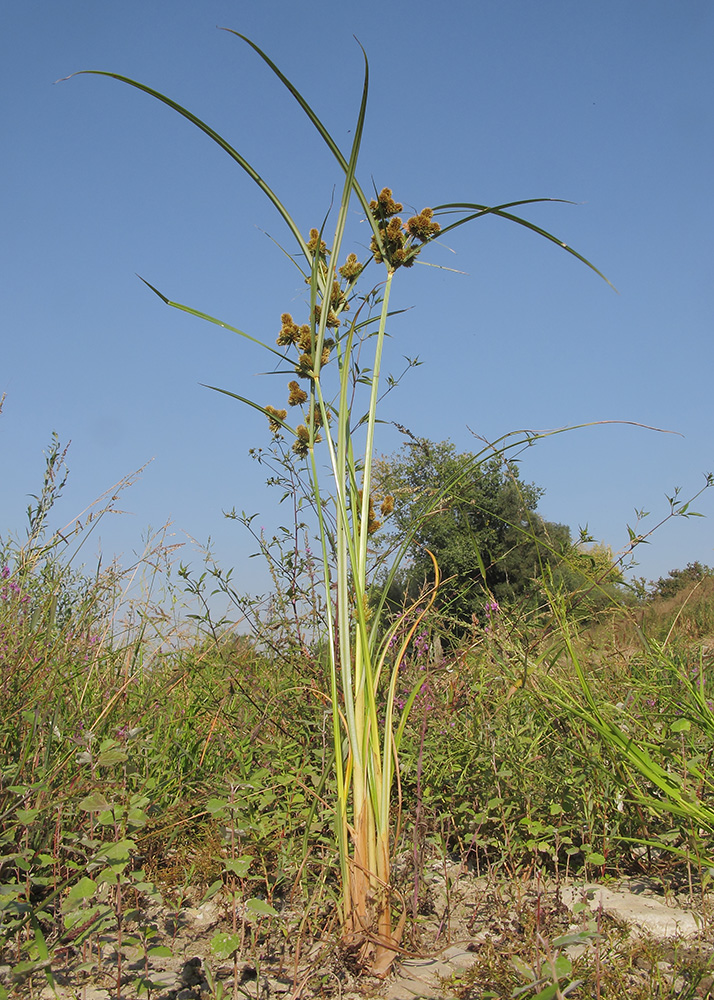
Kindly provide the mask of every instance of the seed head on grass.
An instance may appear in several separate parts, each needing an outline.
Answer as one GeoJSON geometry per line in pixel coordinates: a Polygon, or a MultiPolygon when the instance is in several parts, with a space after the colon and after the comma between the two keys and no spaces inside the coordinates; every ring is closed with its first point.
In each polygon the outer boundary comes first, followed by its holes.
{"type": "Polygon", "coordinates": [[[304,353],[299,356],[297,367],[295,369],[297,375],[301,378],[314,379],[313,364],[313,360],[310,354],[304,353]]]}
{"type": "Polygon", "coordinates": [[[375,200],[372,200],[369,206],[374,218],[378,220],[383,220],[398,214],[403,209],[403,205],[394,201],[391,189],[384,187],[375,200]]]}
{"type": "Polygon", "coordinates": [[[424,208],[419,214],[410,218],[406,225],[407,230],[411,236],[423,243],[428,241],[438,234],[441,228],[439,224],[432,220],[433,214],[433,209],[429,208],[424,208]]]}
{"type": "MultiPolygon", "coordinates": [[[[373,499],[371,495],[369,500],[367,534],[372,535],[382,527],[382,521],[377,520],[374,509],[373,499]]],[[[363,491],[361,488],[358,492],[359,508],[361,510],[363,495],[363,491]]]]}
{"type": "MultiPolygon", "coordinates": [[[[329,309],[326,324],[327,328],[338,328],[340,325],[340,321],[336,313],[333,309],[329,309]]],[[[314,306],[314,316],[316,324],[319,324],[322,312],[322,308],[319,303],[314,306]]]]}
{"type": "Polygon", "coordinates": [[[386,188],[379,195],[377,200],[370,203],[370,209],[380,231],[380,239],[374,234],[371,240],[370,247],[374,261],[378,263],[386,261],[394,269],[401,267],[412,267],[422,247],[414,244],[423,244],[434,238],[440,231],[440,225],[433,220],[433,209],[427,207],[404,223],[398,213],[404,207],[393,200],[391,190],[386,188]]]}
{"type": "Polygon", "coordinates": [[[325,258],[329,253],[326,242],[320,239],[319,230],[313,227],[310,231],[310,238],[307,244],[308,250],[313,254],[317,252],[321,258],[325,258]]]}
{"type": "Polygon", "coordinates": [[[383,500],[380,509],[383,517],[389,516],[394,510],[394,497],[391,495],[386,495],[383,500]]]}
{"type": "Polygon", "coordinates": [[[278,435],[282,429],[282,425],[281,421],[285,420],[287,416],[287,411],[283,409],[278,409],[269,405],[265,407],[265,411],[268,416],[270,429],[274,435],[278,435]]]}
{"type": "Polygon", "coordinates": [[[312,344],[312,333],[309,325],[305,324],[299,328],[299,339],[297,340],[297,344],[300,350],[305,353],[310,351],[312,344]]]}
{"type": "Polygon", "coordinates": [[[288,383],[288,389],[291,391],[287,402],[291,406],[303,405],[308,399],[308,393],[300,387],[298,382],[294,380],[288,383]]]}
{"type": "Polygon", "coordinates": [[[398,243],[403,242],[403,220],[399,217],[393,217],[388,223],[385,230],[387,239],[391,242],[398,243]]]}
{"type": "Polygon", "coordinates": [[[333,281],[330,303],[331,307],[336,310],[348,311],[350,307],[345,294],[338,281],[333,281]]]}
{"type": "Polygon", "coordinates": [[[351,282],[357,279],[362,272],[363,267],[358,260],[356,254],[350,253],[345,262],[338,270],[340,275],[347,281],[351,282]]]}
{"type": "Polygon", "coordinates": [[[299,327],[294,322],[290,313],[284,313],[281,317],[282,328],[276,342],[280,346],[288,346],[297,342],[299,336],[301,331],[299,327]]]}
{"type": "Polygon", "coordinates": [[[310,438],[310,434],[306,426],[302,425],[299,425],[296,430],[296,439],[293,445],[293,450],[298,457],[302,458],[306,458],[309,452],[310,438]]]}
{"type": "MultiPolygon", "coordinates": [[[[309,414],[306,418],[306,424],[314,426],[316,428],[322,427],[323,424],[321,412],[319,408],[316,406],[311,417],[309,414]]],[[[319,434],[315,439],[317,441],[319,438],[319,434]]]]}
{"type": "Polygon", "coordinates": [[[413,266],[414,260],[414,256],[409,256],[403,246],[399,246],[391,253],[391,261],[394,267],[401,266],[409,267],[413,266]]]}

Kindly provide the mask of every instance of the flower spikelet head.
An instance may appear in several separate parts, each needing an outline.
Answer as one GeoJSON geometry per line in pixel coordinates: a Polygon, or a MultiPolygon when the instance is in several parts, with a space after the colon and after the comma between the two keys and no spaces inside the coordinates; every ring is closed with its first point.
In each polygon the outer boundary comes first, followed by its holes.
{"type": "Polygon", "coordinates": [[[398,242],[402,240],[403,236],[403,223],[401,218],[396,217],[389,220],[386,229],[386,235],[388,240],[398,242]]]}
{"type": "Polygon", "coordinates": [[[409,219],[407,223],[407,229],[410,235],[421,242],[426,242],[436,236],[440,230],[440,224],[432,220],[433,212],[432,208],[424,208],[419,214],[409,219]]]}
{"type": "Polygon", "coordinates": [[[302,352],[309,352],[312,345],[312,336],[310,326],[306,324],[299,328],[299,337],[297,342],[299,347],[302,352]]]}
{"type": "Polygon", "coordinates": [[[340,275],[346,280],[350,282],[354,281],[359,275],[363,269],[362,265],[358,261],[357,257],[354,253],[350,253],[345,262],[338,270],[340,275]]]}
{"type": "Polygon", "coordinates": [[[265,411],[268,417],[270,429],[274,435],[278,435],[282,428],[282,424],[279,422],[285,420],[287,416],[287,411],[278,409],[269,405],[265,407],[265,411]]]}
{"type": "MultiPolygon", "coordinates": [[[[382,522],[377,520],[375,514],[372,496],[370,496],[369,500],[367,534],[370,535],[376,532],[382,526],[382,522]]],[[[361,512],[363,496],[363,491],[361,488],[358,492],[358,499],[359,505],[358,510],[361,512]]],[[[359,520],[361,524],[361,514],[358,514],[359,520]]]]}
{"type": "Polygon", "coordinates": [[[308,425],[312,424],[316,428],[322,427],[322,416],[319,407],[315,406],[312,417],[312,420],[309,414],[306,418],[306,424],[308,425]]]}
{"type": "Polygon", "coordinates": [[[409,233],[398,213],[404,207],[393,199],[390,189],[385,188],[370,206],[371,211],[379,232],[372,235],[370,246],[373,258],[377,262],[386,262],[392,270],[402,266],[411,266],[414,253],[409,250],[408,238],[409,233]]]}
{"type": "Polygon", "coordinates": [[[340,286],[339,282],[333,280],[332,290],[330,300],[330,305],[335,309],[340,308],[344,311],[349,310],[349,304],[346,299],[345,293],[340,286]]]}
{"type": "Polygon", "coordinates": [[[310,231],[310,238],[307,244],[308,249],[312,254],[318,252],[321,257],[326,256],[328,252],[326,242],[320,239],[319,230],[313,227],[310,231]]]}
{"type": "Polygon", "coordinates": [[[394,508],[394,497],[391,495],[386,495],[383,500],[380,508],[382,516],[387,517],[393,512],[394,508]]]}
{"type": "Polygon", "coordinates": [[[310,435],[308,429],[303,425],[299,425],[296,430],[296,439],[293,445],[293,451],[301,458],[307,457],[309,450],[310,435]]]}
{"type": "Polygon", "coordinates": [[[287,346],[296,343],[298,338],[299,330],[298,326],[294,323],[291,314],[285,312],[281,317],[282,328],[276,342],[280,346],[287,346]]]}
{"type": "Polygon", "coordinates": [[[291,406],[295,406],[304,404],[308,398],[307,392],[301,388],[298,382],[294,380],[288,383],[288,388],[290,392],[288,400],[288,404],[291,406]]]}
{"type": "Polygon", "coordinates": [[[306,378],[313,378],[313,361],[311,355],[307,353],[302,353],[299,358],[295,370],[299,377],[306,378]]]}
{"type": "MultiPolygon", "coordinates": [[[[327,328],[338,328],[341,322],[337,315],[333,309],[329,309],[326,324],[327,328]]],[[[319,324],[322,312],[322,307],[319,303],[314,306],[314,315],[316,324],[319,324]]]]}
{"type": "Polygon", "coordinates": [[[375,236],[373,235],[370,242],[370,249],[373,255],[373,260],[377,263],[383,263],[383,257],[378,244],[375,236]]]}
{"type": "Polygon", "coordinates": [[[392,196],[392,190],[385,187],[378,195],[376,201],[372,200],[369,207],[375,219],[384,219],[398,214],[403,208],[402,204],[395,202],[392,196]]]}

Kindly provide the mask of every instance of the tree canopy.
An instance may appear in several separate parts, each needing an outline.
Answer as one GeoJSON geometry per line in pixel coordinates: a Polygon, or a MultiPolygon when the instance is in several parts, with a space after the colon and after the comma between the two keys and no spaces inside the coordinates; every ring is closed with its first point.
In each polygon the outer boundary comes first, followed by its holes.
{"type": "Polygon", "coordinates": [[[705,578],[714,576],[714,570],[710,567],[697,561],[688,563],[684,569],[674,569],[669,571],[666,577],[660,577],[652,586],[650,597],[666,599],[674,596],[684,589],[693,587],[705,578]]]}
{"type": "MultiPolygon", "coordinates": [[[[458,453],[452,441],[438,443],[416,438],[395,454],[381,458],[377,468],[380,494],[395,499],[389,540],[397,543],[412,533],[407,562],[392,592],[396,601],[406,595],[415,597],[423,585],[433,580],[433,566],[427,551],[434,553],[443,580],[438,603],[455,620],[464,624],[485,618],[487,602],[534,601],[542,591],[538,583],[544,579],[571,592],[584,584],[595,555],[601,563],[601,550],[584,551],[573,544],[568,526],[547,521],[536,511],[544,490],[534,484],[521,481],[517,467],[498,456],[483,460],[471,453],[458,453]]],[[[609,583],[620,582],[618,573],[604,568],[609,583]]]]}

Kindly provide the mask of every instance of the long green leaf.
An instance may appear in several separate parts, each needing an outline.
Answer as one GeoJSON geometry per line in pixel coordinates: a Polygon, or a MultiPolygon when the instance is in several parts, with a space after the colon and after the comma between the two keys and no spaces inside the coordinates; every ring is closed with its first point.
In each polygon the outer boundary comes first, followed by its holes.
{"type": "Polygon", "coordinates": [[[154,89],[122,75],[105,71],[91,70],[84,70],[71,75],[73,76],[89,74],[107,77],[124,83],[153,97],[181,115],[202,131],[230,156],[252,179],[268,198],[278,211],[292,232],[305,256],[309,259],[310,255],[305,241],[292,217],[273,190],[249,162],[222,136],[199,118],[185,108],[154,89]]]}
{"type": "Polygon", "coordinates": [[[248,398],[232,392],[228,390],[213,386],[199,383],[204,387],[228,396],[241,402],[255,409],[270,419],[275,421],[292,434],[295,435],[296,431],[285,421],[274,414],[269,413],[265,407],[248,398]]]}
{"type": "MultiPolygon", "coordinates": [[[[337,161],[347,175],[350,171],[350,165],[331,134],[312,107],[292,83],[262,49],[246,36],[230,28],[221,28],[244,41],[258,54],[293,96],[323,139],[337,161]]],[[[381,241],[381,236],[369,209],[369,202],[363,190],[353,176],[351,184],[358,198],[368,220],[377,239],[381,241]]],[[[361,43],[356,40],[363,54],[365,63],[365,89],[367,84],[368,72],[368,63],[365,51],[361,43]]],[[[365,117],[361,111],[362,122],[365,117]]],[[[361,137],[361,124],[359,129],[361,137]]]]}
{"type": "Polygon", "coordinates": [[[166,305],[211,323],[236,334],[258,345],[278,357],[283,361],[290,363],[290,358],[263,341],[210,315],[174,301],[170,300],[162,293],[142,277],[138,275],[141,281],[155,293],[166,305]]]}
{"type": "Polygon", "coordinates": [[[489,206],[473,203],[450,203],[434,207],[434,214],[460,210],[473,213],[443,228],[436,238],[441,237],[445,233],[469,222],[486,215],[494,215],[516,223],[532,231],[557,245],[574,256],[596,273],[600,277],[615,291],[618,291],[605,275],[586,258],[560,239],[547,231],[523,218],[510,213],[504,210],[511,207],[542,202],[557,202],[569,204],[575,204],[564,199],[542,198],[536,198],[517,201],[498,206],[489,206]]]}

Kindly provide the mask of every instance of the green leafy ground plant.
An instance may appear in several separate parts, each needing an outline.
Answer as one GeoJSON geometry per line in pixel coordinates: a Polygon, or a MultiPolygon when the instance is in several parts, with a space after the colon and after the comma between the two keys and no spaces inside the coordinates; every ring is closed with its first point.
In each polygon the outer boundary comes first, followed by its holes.
{"type": "Polygon", "coordinates": [[[291,213],[259,173],[225,138],[191,112],[150,87],[114,73],[99,73],[139,89],[180,114],[221,147],[264,193],[283,219],[296,245],[290,257],[305,279],[308,299],[299,320],[283,311],[275,345],[172,299],[148,285],[166,304],[231,331],[263,347],[287,379],[287,404],[267,405],[225,389],[219,390],[264,414],[277,441],[286,441],[285,458],[304,463],[308,498],[319,528],[325,608],[325,647],[328,651],[336,784],[335,816],[342,885],[341,919],[345,943],[358,954],[362,966],[384,976],[397,953],[406,913],[394,920],[395,901],[390,872],[393,788],[399,772],[398,755],[406,721],[420,685],[412,690],[399,710],[395,703],[399,665],[438,587],[438,570],[432,590],[407,612],[408,626],[388,624],[385,613],[386,595],[412,534],[396,552],[376,601],[370,590],[370,537],[393,507],[393,497],[374,495],[373,479],[378,402],[388,382],[382,374],[393,281],[399,269],[413,267],[425,247],[461,225],[490,215],[517,223],[561,247],[596,271],[591,264],[558,238],[511,212],[516,207],[552,199],[530,199],[493,206],[464,201],[428,207],[404,222],[400,205],[387,187],[370,197],[355,177],[366,112],[369,76],[366,55],[362,94],[350,150],[344,153],[309,103],[264,52],[245,36],[231,32],[250,46],[290,92],[326,144],[343,176],[339,203],[305,238],[291,213]],[[370,247],[364,259],[343,250],[348,219],[353,201],[370,229],[370,247]],[[376,267],[382,271],[375,281],[366,278],[376,267]]]}
{"type": "MultiPolygon", "coordinates": [[[[246,636],[222,634],[214,620],[195,621],[195,600],[178,633],[173,619],[145,602],[122,622],[111,594],[126,581],[73,573],[63,564],[64,541],[50,531],[61,447],[52,441],[45,483],[30,508],[45,507],[45,533],[29,530],[35,555],[22,543],[3,540],[1,601],[3,712],[0,721],[0,989],[20,998],[71,975],[72,996],[89,984],[109,988],[113,996],[155,996],[171,980],[170,958],[198,948],[188,902],[217,900],[223,923],[200,941],[206,978],[229,993],[246,960],[262,983],[290,969],[297,985],[316,966],[313,945],[328,949],[336,895],[330,804],[337,796],[322,698],[302,696],[297,661],[287,669],[283,646],[256,648],[246,636]]],[[[606,741],[573,712],[552,710],[551,683],[582,705],[581,686],[558,633],[540,618],[526,620],[506,606],[473,626],[458,649],[434,661],[435,614],[420,622],[398,672],[394,711],[401,712],[414,687],[419,687],[400,745],[401,833],[394,832],[391,881],[408,901],[411,917],[401,948],[421,954],[494,925],[490,896],[532,894],[516,905],[504,897],[499,938],[479,944],[479,965],[461,980],[464,1000],[473,992],[528,996],[580,979],[582,994],[607,997],[703,995],[670,990],[658,968],[667,953],[648,956],[639,992],[631,982],[634,945],[581,957],[570,971],[557,954],[572,918],[558,906],[552,925],[545,921],[541,889],[556,892],[563,880],[646,875],[693,898],[710,885],[711,831],[698,824],[707,814],[663,814],[654,786],[632,768],[627,773],[606,741]],[[477,907],[460,896],[458,868],[481,876],[477,907]],[[435,865],[444,873],[445,896],[433,888],[435,865]]],[[[567,620],[575,655],[586,670],[598,710],[659,761],[684,801],[710,800],[712,631],[689,633],[700,618],[694,600],[708,601],[704,581],[694,597],[681,596],[680,614],[667,605],[655,633],[669,640],[635,647],[638,616],[658,608],[613,609],[595,625],[567,620]]],[[[301,669],[312,684],[321,661],[312,653],[301,669]]],[[[683,953],[682,975],[694,983],[697,970],[683,953]]],[[[393,647],[398,649],[412,622],[403,619],[393,647]]]]}

